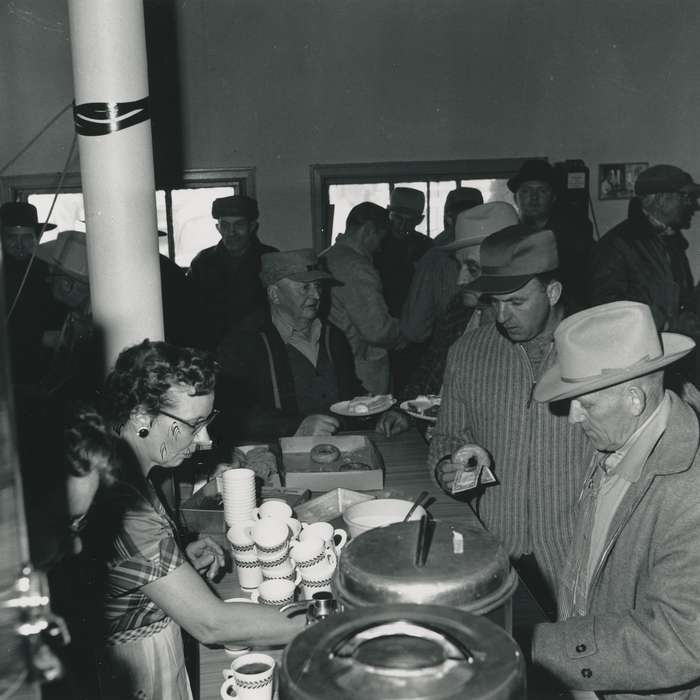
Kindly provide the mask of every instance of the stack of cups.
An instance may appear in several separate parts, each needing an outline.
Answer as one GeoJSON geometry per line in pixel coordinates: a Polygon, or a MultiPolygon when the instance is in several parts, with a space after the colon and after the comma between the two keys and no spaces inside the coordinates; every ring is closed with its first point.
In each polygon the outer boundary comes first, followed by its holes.
{"type": "Polygon", "coordinates": [[[229,528],[235,524],[253,520],[256,505],[255,484],[255,471],[245,468],[236,468],[223,472],[223,479],[222,492],[225,520],[229,528]]]}
{"type": "Polygon", "coordinates": [[[337,564],[337,555],[328,549],[324,540],[317,536],[308,536],[292,545],[290,557],[301,578],[301,591],[304,598],[310,600],[315,592],[331,592],[331,580],[337,564]]]}
{"type": "Polygon", "coordinates": [[[227,538],[230,544],[233,559],[236,567],[239,584],[243,590],[252,590],[257,588],[263,580],[262,570],[259,563],[257,551],[252,532],[255,522],[251,520],[234,523],[227,531],[227,538]]]}
{"type": "Polygon", "coordinates": [[[292,562],[289,556],[290,537],[290,529],[286,521],[269,517],[256,521],[252,529],[252,537],[256,547],[258,558],[262,572],[263,579],[286,579],[290,581],[296,581],[296,573],[292,562]]]}

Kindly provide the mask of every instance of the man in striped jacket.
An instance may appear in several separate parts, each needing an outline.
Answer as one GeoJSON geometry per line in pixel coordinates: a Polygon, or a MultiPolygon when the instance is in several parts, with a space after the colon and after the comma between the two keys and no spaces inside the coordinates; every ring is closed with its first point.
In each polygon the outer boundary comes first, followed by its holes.
{"type": "Polygon", "coordinates": [[[441,487],[450,494],[458,467],[473,457],[492,468],[497,482],[478,488],[471,502],[485,527],[501,540],[526,583],[546,610],[553,612],[556,575],[566,557],[572,535],[574,506],[583,474],[593,453],[580,428],[569,424],[566,416],[533,401],[532,394],[537,379],[556,361],[552,334],[564,316],[561,284],[557,277],[558,259],[555,237],[551,231],[531,233],[519,223],[491,234],[481,245],[482,276],[468,285],[492,303],[496,320],[462,336],[450,349],[444,378],[441,409],[430,446],[429,465],[441,487]]]}

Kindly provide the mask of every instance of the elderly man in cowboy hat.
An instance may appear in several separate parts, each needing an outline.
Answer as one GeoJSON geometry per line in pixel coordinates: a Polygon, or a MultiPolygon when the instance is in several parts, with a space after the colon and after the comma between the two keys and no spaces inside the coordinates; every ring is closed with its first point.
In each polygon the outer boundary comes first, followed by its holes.
{"type": "Polygon", "coordinates": [[[560,278],[565,287],[567,305],[573,309],[584,308],[587,304],[588,289],[587,266],[593,242],[592,237],[592,226],[586,218],[572,216],[559,198],[562,184],[553,166],[543,159],[528,159],[522,165],[518,172],[508,180],[507,184],[514,197],[523,224],[532,232],[552,230],[556,238],[560,265],[560,278]]]}
{"type": "Polygon", "coordinates": [[[254,199],[244,195],[234,195],[215,199],[212,205],[212,215],[222,239],[217,245],[200,251],[191,262],[188,279],[198,310],[197,345],[212,351],[231,328],[239,324],[248,316],[258,312],[265,307],[265,292],[259,280],[261,255],[278,250],[262,243],[258,240],[259,215],[258,202],[254,199]]]}
{"type": "Polygon", "coordinates": [[[700,472],[699,431],[697,414],[674,393],[664,389],[664,369],[691,351],[695,343],[684,335],[657,332],[651,308],[638,302],[620,301],[594,307],[573,315],[561,323],[554,334],[558,360],[540,379],[533,395],[538,402],[569,402],[569,422],[581,427],[596,451],[581,486],[576,515],[575,538],[559,580],[559,621],[535,627],[532,660],[572,689],[595,691],[603,698],[659,698],[681,700],[700,699],[700,472]]]}
{"type": "Polygon", "coordinates": [[[556,243],[552,231],[531,233],[520,223],[493,233],[485,239],[480,248],[481,275],[466,287],[489,302],[496,320],[462,336],[449,351],[444,378],[441,407],[429,449],[429,467],[440,485],[451,494],[458,470],[473,457],[493,470],[496,481],[477,490],[473,504],[481,521],[503,543],[523,577],[543,605],[552,610],[556,576],[570,544],[573,522],[571,515],[582,473],[591,451],[579,426],[571,426],[564,416],[532,401],[533,384],[554,362],[553,333],[563,318],[556,243]]]}
{"type": "MultiPolygon", "coordinates": [[[[480,245],[491,233],[518,223],[518,217],[514,208],[506,202],[491,202],[462,211],[456,218],[454,240],[444,245],[442,255],[451,256],[458,269],[458,275],[452,297],[444,312],[437,319],[435,331],[426,351],[412,372],[406,385],[398,396],[399,401],[415,399],[418,395],[435,395],[441,392],[448,350],[462,334],[479,327],[483,312],[488,307],[479,303],[479,297],[467,286],[481,274],[480,255],[480,245]]],[[[387,436],[402,432],[410,426],[408,416],[400,410],[392,409],[381,415],[376,429],[387,436]]]]}
{"type": "Polygon", "coordinates": [[[317,318],[323,285],[335,282],[331,275],[318,269],[316,253],[308,249],[263,254],[260,277],[268,296],[269,314],[255,330],[233,329],[219,345],[218,355],[221,371],[217,389],[217,404],[223,414],[221,421],[226,424],[229,440],[234,431],[239,431],[238,438],[255,439],[284,435],[330,435],[337,431],[340,422],[329,413],[329,407],[337,401],[350,399],[362,393],[362,387],[354,372],[354,359],[347,339],[336,327],[317,318]]]}

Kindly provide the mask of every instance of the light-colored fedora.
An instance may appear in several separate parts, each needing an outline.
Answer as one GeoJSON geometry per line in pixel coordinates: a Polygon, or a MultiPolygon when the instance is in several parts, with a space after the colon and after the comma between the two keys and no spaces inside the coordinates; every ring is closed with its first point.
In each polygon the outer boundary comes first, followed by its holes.
{"type": "Polygon", "coordinates": [[[538,402],[551,402],[575,397],[609,387],[658,370],[682,358],[695,347],[695,341],[683,335],[674,333],[658,333],[649,307],[641,302],[619,301],[593,307],[572,315],[560,323],[554,334],[557,359],[556,364],[543,375],[535,388],[534,397],[538,402]]]}
{"type": "Polygon", "coordinates": [[[40,244],[37,249],[37,257],[54,266],[62,272],[83,282],[88,282],[88,271],[86,237],[84,232],[69,230],[59,232],[55,240],[40,244]]]}
{"type": "Polygon", "coordinates": [[[519,219],[516,211],[512,205],[501,201],[496,201],[476,206],[458,214],[455,225],[455,240],[442,246],[440,250],[452,251],[467,247],[481,244],[490,234],[518,223],[519,219]]]}

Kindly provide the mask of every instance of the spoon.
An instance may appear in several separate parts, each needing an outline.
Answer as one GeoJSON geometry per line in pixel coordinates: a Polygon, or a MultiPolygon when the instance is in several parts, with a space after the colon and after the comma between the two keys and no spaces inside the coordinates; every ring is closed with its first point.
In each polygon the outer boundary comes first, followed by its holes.
{"type": "Polygon", "coordinates": [[[428,491],[424,491],[426,490],[420,492],[416,498],[415,498],[413,503],[409,510],[405,516],[402,522],[406,522],[414,512],[418,506],[428,495],[428,491]]]}

